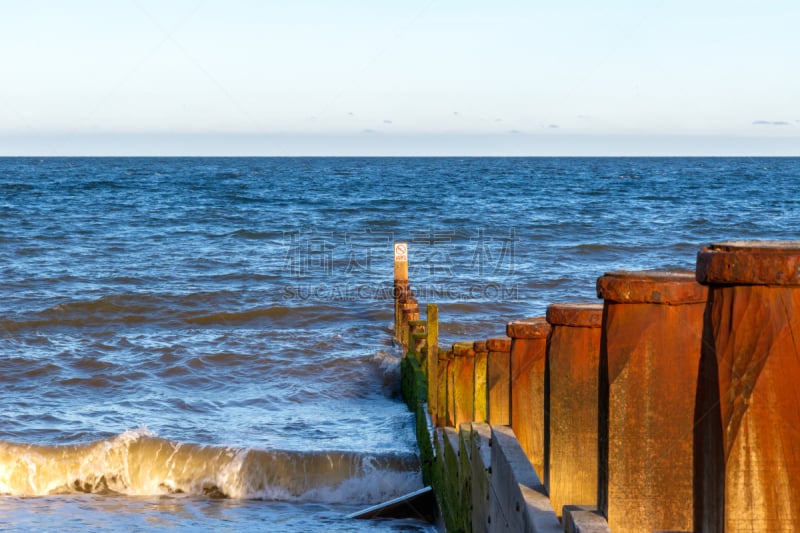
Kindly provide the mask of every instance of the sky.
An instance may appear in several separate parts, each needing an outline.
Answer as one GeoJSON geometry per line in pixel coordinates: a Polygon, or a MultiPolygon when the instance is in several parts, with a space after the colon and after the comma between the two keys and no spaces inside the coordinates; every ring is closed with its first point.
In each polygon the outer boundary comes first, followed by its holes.
{"type": "Polygon", "coordinates": [[[617,155],[800,155],[800,3],[796,0],[526,0],[295,0],[0,0],[0,155],[64,156],[69,155],[451,155],[574,156],[617,155]]]}

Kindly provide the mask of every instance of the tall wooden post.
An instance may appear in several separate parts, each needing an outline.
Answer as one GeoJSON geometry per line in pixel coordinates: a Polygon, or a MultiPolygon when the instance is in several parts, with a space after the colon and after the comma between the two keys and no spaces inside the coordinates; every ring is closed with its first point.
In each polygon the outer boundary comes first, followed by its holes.
{"type": "Polygon", "coordinates": [[[599,371],[601,328],[603,305],[598,303],[567,303],[549,305],[546,316],[552,328],[547,349],[547,369],[549,389],[549,417],[546,436],[547,455],[545,465],[545,481],[554,510],[561,517],[563,505],[595,505],[597,498],[598,451],[598,423],[599,371]]]}
{"type": "Polygon", "coordinates": [[[451,363],[453,355],[451,350],[438,350],[437,387],[437,400],[436,423],[437,427],[452,426],[453,407],[449,404],[448,387],[449,376],[451,371],[451,363]]]}
{"type": "Polygon", "coordinates": [[[453,356],[451,377],[454,413],[453,418],[453,427],[459,428],[461,423],[473,421],[474,385],[474,378],[475,356],[472,342],[457,342],[452,345],[453,356]]]}
{"type": "Polygon", "coordinates": [[[439,366],[438,361],[438,353],[439,349],[438,342],[438,305],[428,303],[426,309],[427,330],[426,328],[427,337],[426,341],[427,351],[426,365],[427,369],[427,380],[428,386],[427,395],[428,409],[430,414],[434,417],[437,410],[437,395],[438,373],[439,366]]]}
{"type": "Polygon", "coordinates": [[[514,321],[507,324],[507,334],[511,339],[511,369],[510,418],[511,426],[528,458],[540,479],[544,479],[545,391],[545,369],[547,340],[551,327],[544,317],[514,321]]]}
{"type": "Polygon", "coordinates": [[[405,299],[406,294],[409,290],[408,269],[408,244],[403,242],[398,242],[394,244],[394,285],[393,290],[395,309],[395,330],[394,334],[396,339],[400,340],[403,336],[401,306],[401,301],[405,299]]]}
{"type": "Polygon", "coordinates": [[[505,337],[487,339],[488,354],[487,359],[487,420],[492,425],[507,425],[511,422],[509,418],[510,400],[510,384],[511,380],[510,367],[510,339],[505,337]]]}
{"type": "Polygon", "coordinates": [[[487,375],[488,345],[486,341],[475,341],[473,344],[473,350],[475,355],[474,374],[474,397],[473,416],[476,422],[487,422],[487,375]]]}
{"type": "Polygon", "coordinates": [[[600,419],[601,452],[598,505],[608,519],[609,526],[614,532],[657,531],[688,531],[692,529],[693,492],[692,487],[693,458],[692,441],[695,396],[707,288],[698,284],[692,271],[655,271],[625,272],[609,272],[597,280],[597,295],[605,300],[601,354],[601,381],[605,390],[601,392],[600,419]]]}
{"type": "Polygon", "coordinates": [[[800,242],[780,242],[738,241],[712,244],[698,252],[696,273],[698,281],[709,286],[708,304],[705,316],[695,426],[695,532],[790,532],[800,527],[800,378],[800,242]]]}
{"type": "Polygon", "coordinates": [[[409,290],[401,301],[400,306],[400,314],[401,318],[400,327],[400,336],[399,340],[404,352],[405,352],[409,349],[410,337],[410,322],[419,320],[419,309],[417,300],[409,290]]]}
{"type": "Polygon", "coordinates": [[[408,331],[407,335],[408,341],[408,353],[414,356],[420,364],[421,370],[425,373],[427,369],[426,363],[423,359],[423,348],[427,338],[427,334],[426,330],[427,322],[419,319],[419,310],[417,306],[414,318],[409,318],[407,322],[408,326],[408,331]]]}

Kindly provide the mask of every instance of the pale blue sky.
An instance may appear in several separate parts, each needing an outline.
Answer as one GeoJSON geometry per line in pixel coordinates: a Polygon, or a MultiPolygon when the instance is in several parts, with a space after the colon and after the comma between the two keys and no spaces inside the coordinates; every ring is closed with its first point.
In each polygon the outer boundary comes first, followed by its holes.
{"type": "Polygon", "coordinates": [[[312,1],[200,0],[0,0],[0,155],[652,155],[800,155],[800,3],[795,0],[530,1],[380,0],[312,1]]]}

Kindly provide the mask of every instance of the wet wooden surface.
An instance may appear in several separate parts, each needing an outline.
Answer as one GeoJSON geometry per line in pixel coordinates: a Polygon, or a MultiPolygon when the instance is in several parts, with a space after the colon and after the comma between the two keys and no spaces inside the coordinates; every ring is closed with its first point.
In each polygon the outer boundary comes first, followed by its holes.
{"type": "Polygon", "coordinates": [[[692,529],[693,505],[693,438],[694,406],[707,288],[697,283],[692,272],[645,272],[609,273],[598,280],[598,295],[606,298],[601,370],[608,387],[608,401],[601,403],[601,418],[608,422],[601,427],[601,442],[608,444],[599,480],[603,510],[613,531],[623,532],[662,530],[687,531],[692,529]]]}
{"type": "Polygon", "coordinates": [[[510,422],[523,450],[540,478],[544,479],[545,387],[545,370],[547,339],[551,328],[544,316],[507,323],[507,334],[511,339],[511,363],[510,422]]]}
{"type": "Polygon", "coordinates": [[[487,339],[488,354],[487,359],[487,420],[492,425],[507,425],[511,422],[509,418],[510,398],[510,339],[504,337],[487,339]]]}
{"type": "Polygon", "coordinates": [[[598,394],[602,304],[554,304],[548,307],[547,318],[552,327],[547,350],[547,371],[549,383],[549,420],[546,433],[547,457],[545,466],[547,487],[553,507],[560,516],[562,505],[595,505],[597,500],[598,436],[598,394]]]}
{"type": "Polygon", "coordinates": [[[699,522],[712,531],[795,531],[800,523],[800,392],[800,288],[756,286],[713,287],[704,336],[703,371],[710,375],[711,381],[706,380],[705,394],[699,398],[698,413],[707,414],[699,420],[698,451],[707,458],[701,463],[703,471],[698,480],[705,499],[699,503],[699,522]],[[719,502],[724,502],[724,512],[718,512],[719,502]]]}

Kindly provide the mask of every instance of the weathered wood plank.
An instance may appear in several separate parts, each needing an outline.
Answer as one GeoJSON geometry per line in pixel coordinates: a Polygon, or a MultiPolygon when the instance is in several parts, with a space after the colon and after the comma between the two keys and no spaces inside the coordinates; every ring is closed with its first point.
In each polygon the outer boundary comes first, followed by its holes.
{"type": "Polygon", "coordinates": [[[550,305],[547,310],[547,319],[552,328],[547,349],[549,384],[548,454],[545,481],[552,505],[559,516],[564,505],[596,505],[598,492],[598,408],[601,328],[603,305],[599,303],[564,303],[550,305]]]}
{"type": "Polygon", "coordinates": [[[511,380],[510,367],[510,338],[492,338],[487,341],[488,350],[487,367],[487,420],[492,425],[509,425],[510,393],[510,384],[511,380]]]}
{"type": "Polygon", "coordinates": [[[604,516],[593,506],[565,505],[562,510],[563,514],[564,533],[612,533],[604,516]]]}
{"type": "Polygon", "coordinates": [[[507,323],[507,334],[511,339],[510,367],[511,375],[510,410],[510,423],[522,447],[540,478],[544,480],[545,448],[544,442],[545,434],[545,374],[547,339],[551,328],[544,316],[511,322],[507,323]]]}
{"type": "Polygon", "coordinates": [[[553,509],[543,486],[510,427],[506,426],[493,426],[491,430],[491,467],[490,484],[492,491],[491,495],[492,523],[490,530],[501,530],[506,526],[498,524],[499,528],[495,529],[495,511],[499,514],[498,518],[513,532],[561,533],[563,529],[553,509]]]}
{"type": "Polygon", "coordinates": [[[423,520],[430,523],[434,523],[436,519],[436,499],[434,491],[429,486],[391,500],[348,515],[347,518],[356,519],[395,518],[413,518],[423,520]]]}
{"type": "Polygon", "coordinates": [[[490,514],[490,476],[489,471],[491,464],[491,427],[485,423],[472,423],[471,428],[471,452],[470,456],[471,470],[471,503],[472,507],[471,518],[473,530],[479,532],[488,531],[490,514]]]}

